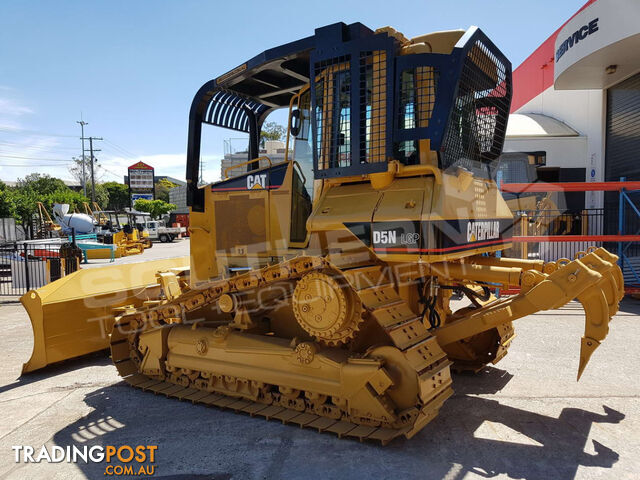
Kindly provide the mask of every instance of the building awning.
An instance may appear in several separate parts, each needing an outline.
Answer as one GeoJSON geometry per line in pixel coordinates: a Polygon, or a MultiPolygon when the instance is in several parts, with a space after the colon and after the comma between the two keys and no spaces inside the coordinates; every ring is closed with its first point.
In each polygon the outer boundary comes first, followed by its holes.
{"type": "Polygon", "coordinates": [[[538,114],[526,113],[528,114],[513,114],[509,115],[506,134],[506,139],[523,138],[558,137],[578,137],[579,133],[561,121],[549,116],[538,114]]]}
{"type": "Polygon", "coordinates": [[[605,89],[632,75],[640,70],[640,3],[636,0],[597,0],[572,18],[558,33],[555,44],[554,86],[556,90],[605,89]]]}

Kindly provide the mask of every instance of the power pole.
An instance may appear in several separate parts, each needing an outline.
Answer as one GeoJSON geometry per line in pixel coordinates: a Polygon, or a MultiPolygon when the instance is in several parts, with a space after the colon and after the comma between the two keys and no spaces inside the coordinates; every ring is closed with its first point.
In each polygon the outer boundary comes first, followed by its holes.
{"type": "Polygon", "coordinates": [[[76,123],[80,124],[81,128],[82,154],[82,180],[83,194],[86,198],[86,184],[85,163],[85,148],[84,139],[85,141],[84,132],[84,126],[89,124],[81,119],[81,121],[76,121],[76,123]]]}
{"type": "Polygon", "coordinates": [[[91,199],[92,203],[95,202],[95,188],[94,165],[94,152],[102,150],[96,149],[95,151],[93,148],[93,140],[104,140],[100,137],[88,137],[90,148],[90,159],[91,189],[91,199]]]}

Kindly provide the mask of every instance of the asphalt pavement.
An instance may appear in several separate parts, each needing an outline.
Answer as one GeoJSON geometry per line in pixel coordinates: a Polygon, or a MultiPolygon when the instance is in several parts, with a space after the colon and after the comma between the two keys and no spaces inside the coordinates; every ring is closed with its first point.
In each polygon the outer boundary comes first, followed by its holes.
{"type": "MultiPolygon", "coordinates": [[[[581,307],[575,302],[559,310],[544,312],[516,322],[517,335],[507,356],[497,365],[475,375],[454,375],[455,395],[445,403],[438,417],[411,440],[396,440],[387,446],[342,439],[328,434],[171,399],[135,390],[122,383],[106,354],[94,354],[20,377],[21,364],[31,355],[32,343],[30,323],[20,304],[3,304],[0,308],[2,362],[0,368],[0,478],[21,479],[105,478],[105,466],[98,463],[15,463],[13,445],[43,446],[157,445],[154,479],[199,479],[470,479],[475,478],[548,479],[637,479],[640,475],[640,300],[626,299],[612,322],[609,337],[595,353],[580,382],[576,382],[579,346],[584,323],[581,307]]],[[[188,241],[155,250],[154,259],[171,252],[188,253],[188,241]]]]}

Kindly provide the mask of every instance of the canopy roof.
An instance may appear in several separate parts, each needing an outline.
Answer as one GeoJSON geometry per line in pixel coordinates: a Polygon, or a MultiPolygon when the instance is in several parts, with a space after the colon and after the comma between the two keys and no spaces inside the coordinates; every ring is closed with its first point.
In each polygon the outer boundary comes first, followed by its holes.
{"type": "Polygon", "coordinates": [[[579,133],[566,124],[552,117],[540,114],[527,113],[525,114],[510,114],[508,120],[506,134],[507,139],[527,137],[570,137],[579,136],[579,133]]]}
{"type": "Polygon", "coordinates": [[[373,31],[359,22],[352,24],[336,23],[316,30],[314,35],[267,50],[204,85],[195,97],[193,107],[202,109],[202,122],[221,127],[249,133],[252,116],[259,126],[269,112],[274,109],[289,106],[291,98],[301,87],[309,82],[311,50],[322,46],[323,39],[342,37],[343,41],[363,35],[372,35],[373,31]]]}

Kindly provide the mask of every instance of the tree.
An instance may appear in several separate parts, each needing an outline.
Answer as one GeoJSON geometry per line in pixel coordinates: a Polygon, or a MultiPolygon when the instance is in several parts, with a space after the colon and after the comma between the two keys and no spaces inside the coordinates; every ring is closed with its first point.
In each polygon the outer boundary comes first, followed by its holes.
{"type": "Polygon", "coordinates": [[[83,178],[82,158],[72,157],[73,164],[68,169],[69,172],[75,180],[77,180],[81,186],[85,185],[89,185],[90,181],[90,176],[89,163],[85,160],[85,170],[83,178]]]}
{"type": "Polygon", "coordinates": [[[67,188],[66,190],[59,190],[50,194],[38,197],[48,211],[51,212],[54,204],[68,204],[70,212],[72,212],[76,210],[80,212],[84,212],[84,208],[83,203],[88,203],[89,199],[80,193],[67,188]]]}
{"type": "Polygon", "coordinates": [[[37,209],[37,197],[33,190],[22,188],[17,188],[11,192],[11,196],[14,210],[13,211],[14,218],[22,227],[26,238],[32,238],[33,234],[33,217],[37,209]]]}
{"type": "Polygon", "coordinates": [[[6,218],[13,217],[15,210],[12,197],[12,192],[9,190],[4,182],[0,181],[0,218],[6,218]]]}
{"type": "Polygon", "coordinates": [[[68,189],[67,185],[62,180],[46,174],[33,173],[26,176],[22,179],[17,179],[17,189],[22,190],[28,190],[39,196],[47,195],[55,192],[61,190],[63,191],[68,189]]]}
{"type": "Polygon", "coordinates": [[[129,190],[127,185],[121,184],[117,182],[106,182],[101,185],[108,192],[108,200],[106,209],[118,211],[130,206],[129,190]]]}
{"type": "MultiPolygon", "coordinates": [[[[13,192],[6,188],[0,188],[0,218],[7,218],[14,217],[15,213],[15,206],[13,196],[13,192]]],[[[3,187],[6,184],[2,183],[3,187]]]]}
{"type": "Polygon", "coordinates": [[[152,219],[158,219],[162,216],[177,208],[175,204],[168,203],[162,200],[147,200],[141,199],[135,201],[134,207],[137,211],[149,213],[152,219]]]}
{"type": "MultiPolygon", "coordinates": [[[[73,165],[68,168],[69,172],[75,180],[79,182],[80,185],[87,185],[87,192],[89,192],[91,187],[91,169],[90,156],[85,154],[85,168],[84,181],[83,183],[82,164],[82,158],[72,157],[73,165]]],[[[98,168],[98,160],[94,155],[94,179],[97,184],[102,178],[105,173],[98,168]]]]}
{"type": "Polygon", "coordinates": [[[169,196],[169,190],[176,187],[176,184],[166,179],[160,179],[155,186],[155,195],[156,199],[162,200],[168,203],[170,199],[169,196]]]}
{"type": "MultiPolygon", "coordinates": [[[[51,212],[53,205],[57,203],[70,205],[70,211],[83,211],[83,203],[89,201],[85,196],[68,188],[62,180],[45,174],[34,173],[26,176],[22,179],[18,179],[16,187],[10,188],[0,182],[0,216],[13,216],[19,225],[21,225],[27,238],[33,238],[33,222],[37,212],[37,202],[42,202],[47,211],[51,212]]],[[[103,187],[102,195],[105,204],[108,199],[108,192],[103,187]]],[[[100,198],[98,188],[95,194],[100,198]]]]}
{"type": "Polygon", "coordinates": [[[96,183],[95,188],[95,200],[102,210],[106,209],[109,201],[109,193],[107,189],[101,184],[96,183]]]}
{"type": "Polygon", "coordinates": [[[16,220],[22,227],[27,238],[32,238],[33,234],[33,224],[34,216],[37,211],[37,201],[46,201],[48,197],[56,193],[70,191],[66,184],[61,180],[46,174],[33,173],[17,180],[17,186],[11,192],[10,198],[13,204],[13,215],[16,220]]]}
{"type": "Polygon", "coordinates": [[[279,141],[284,140],[287,131],[285,127],[275,122],[267,122],[262,126],[260,138],[260,143],[263,148],[266,141],[279,141]]]}

